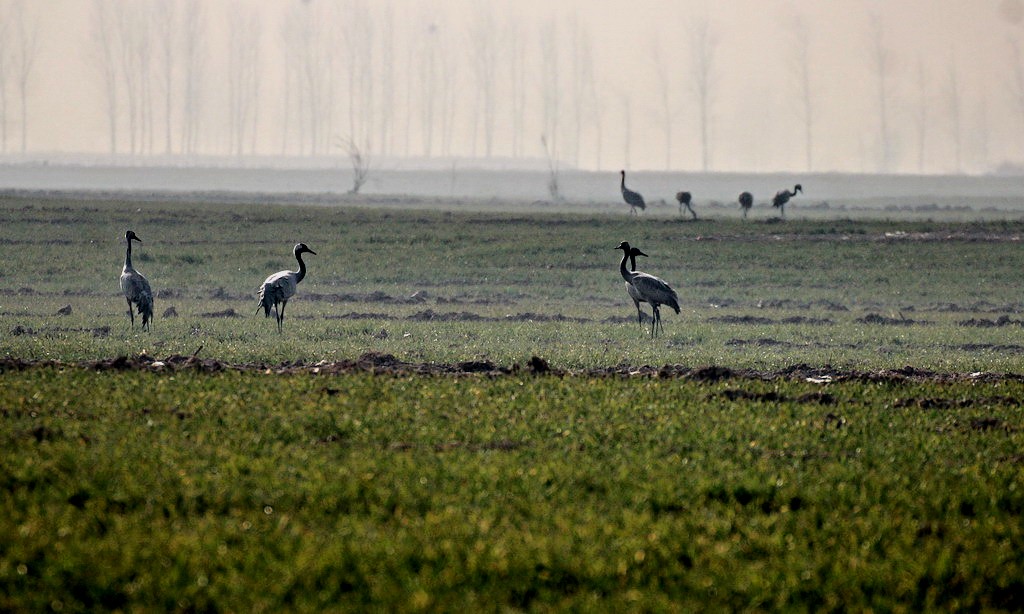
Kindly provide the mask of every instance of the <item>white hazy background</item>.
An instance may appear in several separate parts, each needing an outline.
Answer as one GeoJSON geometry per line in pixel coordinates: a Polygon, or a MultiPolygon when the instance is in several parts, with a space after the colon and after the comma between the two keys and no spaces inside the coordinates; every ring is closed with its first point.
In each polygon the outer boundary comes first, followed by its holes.
{"type": "Polygon", "coordinates": [[[550,158],[577,169],[767,172],[968,173],[1013,172],[1024,166],[1024,4],[1019,0],[391,0],[0,0],[0,110],[3,161],[87,153],[100,160],[188,161],[213,156],[253,160],[344,156],[345,139],[380,159],[437,164],[444,160],[490,159],[490,164],[538,164],[550,158]]]}

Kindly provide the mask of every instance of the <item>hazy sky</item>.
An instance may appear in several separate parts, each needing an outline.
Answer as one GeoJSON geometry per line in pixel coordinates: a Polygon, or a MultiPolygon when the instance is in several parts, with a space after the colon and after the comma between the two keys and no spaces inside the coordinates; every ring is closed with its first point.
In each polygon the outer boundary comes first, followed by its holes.
{"type": "MultiPolygon", "coordinates": [[[[482,86],[473,69],[487,46],[473,42],[473,32],[489,32],[494,58],[492,156],[544,156],[539,136],[554,127],[558,158],[584,168],[700,170],[703,166],[699,89],[696,84],[695,35],[705,23],[711,52],[707,130],[707,166],[712,171],[805,170],[807,161],[797,21],[806,24],[812,136],[811,165],[816,170],[876,171],[884,162],[876,50],[886,54],[885,96],[889,168],[898,172],[947,172],[960,170],[980,173],[1006,163],[1024,164],[1024,118],[1017,89],[1013,43],[1024,45],[1022,0],[545,0],[433,0],[204,0],[202,73],[197,154],[229,153],[228,34],[246,19],[259,23],[259,94],[245,146],[259,154],[302,154],[302,95],[293,83],[286,94],[290,58],[282,31],[304,15],[320,26],[333,80],[316,77],[333,90],[320,99],[333,108],[320,129],[334,137],[349,136],[348,37],[357,8],[365,10],[372,51],[365,124],[389,122],[389,129],[365,129],[372,150],[401,156],[430,154],[463,157],[485,155],[482,86]],[[518,50],[525,57],[521,127],[516,127],[511,54],[518,50]],[[592,88],[574,88],[574,45],[591,50],[592,88]],[[382,45],[392,44],[389,94],[385,94],[382,45]],[[426,86],[426,50],[434,49],[434,86],[426,86]],[[543,39],[559,48],[557,61],[542,61],[543,39]],[[546,115],[543,100],[553,92],[557,98],[546,115]],[[666,91],[672,131],[666,132],[666,91]],[[433,91],[431,111],[423,104],[433,91]]],[[[33,0],[25,3],[27,21],[38,25],[38,54],[29,84],[28,145],[29,152],[109,152],[109,131],[94,33],[95,2],[85,0],[33,0]]],[[[150,92],[151,154],[164,153],[162,90],[155,82],[150,92]]],[[[16,92],[8,83],[8,152],[19,151],[21,130],[16,92]]],[[[119,98],[119,152],[128,152],[127,102],[119,98]]],[[[118,0],[112,5],[148,12],[159,0],[118,0]]],[[[180,0],[178,17],[192,3],[180,0]]],[[[171,109],[176,126],[181,111],[171,109]]]]}

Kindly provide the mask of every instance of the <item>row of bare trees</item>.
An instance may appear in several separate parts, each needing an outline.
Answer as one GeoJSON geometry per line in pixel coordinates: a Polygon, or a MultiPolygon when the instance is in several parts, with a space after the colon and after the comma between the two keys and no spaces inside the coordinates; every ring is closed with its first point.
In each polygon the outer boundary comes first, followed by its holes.
{"type": "MultiPolygon", "coordinates": [[[[636,135],[655,126],[665,169],[679,168],[682,151],[702,170],[715,170],[722,138],[723,79],[731,68],[723,63],[721,29],[708,17],[690,19],[681,34],[687,44],[665,48],[657,38],[641,42],[650,47],[649,63],[636,69],[654,72],[652,91],[641,91],[600,78],[590,29],[574,13],[532,21],[497,14],[493,4],[479,3],[460,21],[427,5],[399,16],[391,3],[356,0],[288,3],[269,12],[256,3],[210,3],[199,0],[92,0],[88,59],[95,72],[111,153],[194,155],[200,153],[320,155],[343,153],[353,146],[366,154],[418,156],[542,156],[596,168],[612,157],[628,166],[635,146],[652,149],[636,135]]],[[[876,131],[861,138],[865,170],[925,169],[935,141],[947,142],[956,170],[963,168],[967,134],[984,149],[985,100],[970,106],[954,48],[947,61],[932,61],[931,72],[922,59],[896,56],[881,17],[868,15],[864,32],[864,70],[874,81],[856,91],[878,118],[876,131]],[[906,66],[917,66],[910,80],[906,66]]],[[[782,48],[789,78],[782,89],[791,115],[772,118],[798,127],[802,166],[814,171],[823,155],[817,146],[831,102],[817,91],[829,66],[814,54],[822,46],[805,20],[795,15],[773,45],[782,48]]],[[[38,44],[37,28],[24,14],[25,0],[0,0],[7,14],[0,24],[0,142],[8,149],[8,127],[20,126],[23,151],[27,141],[26,95],[38,44]]],[[[1024,120],[1024,60],[1014,44],[1011,89],[1024,120]]]]}
{"type": "Polygon", "coordinates": [[[27,12],[25,0],[6,0],[0,3],[0,153],[7,153],[11,148],[12,132],[12,123],[16,122],[20,136],[20,152],[26,152],[28,145],[28,98],[30,82],[33,76],[39,49],[39,21],[27,12]]]}

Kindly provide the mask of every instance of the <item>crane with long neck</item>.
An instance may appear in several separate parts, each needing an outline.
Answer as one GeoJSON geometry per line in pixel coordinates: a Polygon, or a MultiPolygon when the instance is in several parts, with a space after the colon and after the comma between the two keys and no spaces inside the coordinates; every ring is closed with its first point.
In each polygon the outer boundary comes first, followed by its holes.
{"type": "Polygon", "coordinates": [[[802,193],[803,189],[801,184],[796,184],[793,191],[784,190],[777,192],[773,198],[772,206],[780,209],[780,216],[784,218],[784,210],[785,206],[792,197],[796,196],[797,193],[802,193]]]}
{"type": "MultiPolygon", "coordinates": [[[[637,312],[638,324],[643,330],[643,314],[639,304],[643,302],[646,303],[646,299],[642,297],[637,289],[629,281],[625,281],[625,286],[627,293],[633,301],[637,312]]],[[[647,257],[648,255],[636,247],[631,247],[629,252],[630,268],[630,272],[636,272],[636,256],[642,256],[647,257]]]]}
{"type": "Polygon", "coordinates": [[[630,213],[636,215],[637,213],[637,208],[643,210],[647,207],[642,195],[626,187],[625,182],[625,171],[621,169],[620,173],[621,175],[620,190],[624,200],[630,207],[630,213]]]}
{"type": "Polygon", "coordinates": [[[640,271],[629,271],[625,265],[629,259],[632,248],[628,242],[623,241],[615,249],[623,250],[623,256],[620,262],[620,274],[626,282],[633,286],[639,298],[652,306],[653,317],[651,331],[652,338],[661,325],[660,306],[667,305],[678,314],[680,310],[677,293],[662,279],[640,271]]]}
{"type": "Polygon", "coordinates": [[[125,237],[127,245],[124,264],[119,281],[120,287],[128,305],[128,312],[132,327],[134,327],[134,315],[135,309],[142,317],[142,330],[148,330],[153,316],[153,294],[148,280],[132,266],[132,241],[143,242],[132,230],[126,230],[125,237]]]}
{"type": "Polygon", "coordinates": [[[297,284],[303,280],[306,275],[307,269],[302,257],[303,253],[317,254],[304,243],[294,245],[293,252],[294,256],[298,262],[299,267],[298,271],[283,270],[266,278],[259,290],[259,300],[257,311],[261,308],[265,311],[265,317],[269,317],[272,307],[274,311],[279,333],[283,331],[283,324],[285,308],[288,301],[295,293],[297,284]]]}

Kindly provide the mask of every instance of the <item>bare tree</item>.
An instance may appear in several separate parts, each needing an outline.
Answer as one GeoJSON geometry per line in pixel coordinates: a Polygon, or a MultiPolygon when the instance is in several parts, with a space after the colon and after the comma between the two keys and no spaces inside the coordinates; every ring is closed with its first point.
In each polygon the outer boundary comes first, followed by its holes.
{"type": "Polygon", "coordinates": [[[509,71],[508,77],[511,120],[512,146],[512,156],[517,157],[522,156],[522,134],[524,130],[527,104],[526,91],[526,41],[521,23],[513,22],[508,25],[504,39],[508,45],[506,65],[509,71]]]}
{"type": "Polygon", "coordinates": [[[919,58],[917,68],[916,82],[917,90],[917,108],[914,120],[915,124],[917,141],[917,167],[918,173],[924,173],[927,140],[928,98],[927,77],[923,60],[919,58]]]}
{"type": "Polygon", "coordinates": [[[374,27],[372,17],[366,5],[359,1],[354,1],[347,4],[342,27],[343,42],[346,56],[344,61],[348,99],[348,131],[352,139],[368,140],[374,125],[373,116],[375,110],[373,80],[373,45],[374,27]]]}
{"type": "Polygon", "coordinates": [[[11,16],[13,23],[13,60],[15,83],[20,101],[21,139],[21,153],[27,152],[28,118],[27,114],[29,82],[31,77],[39,49],[39,23],[36,16],[26,13],[24,0],[18,0],[13,4],[11,16]]]}
{"type": "Polygon", "coordinates": [[[370,147],[368,142],[365,148],[360,147],[352,138],[341,138],[337,143],[339,147],[343,148],[348,156],[353,173],[353,185],[349,192],[351,194],[358,194],[361,188],[366,182],[369,176],[371,169],[371,162],[370,147]]]}
{"type": "Polygon", "coordinates": [[[560,118],[560,105],[561,101],[560,84],[558,34],[557,27],[554,22],[549,22],[541,28],[539,42],[541,62],[540,79],[541,98],[542,102],[543,132],[546,136],[545,143],[550,143],[550,151],[557,152],[559,144],[560,118]]]}
{"type": "Polygon", "coordinates": [[[439,25],[432,22],[426,27],[421,41],[422,51],[419,57],[419,101],[423,156],[430,157],[433,153],[433,143],[435,120],[435,100],[437,96],[437,63],[439,40],[439,25]]]}
{"type": "Polygon", "coordinates": [[[323,153],[331,143],[335,108],[334,99],[336,94],[334,65],[332,59],[338,43],[325,8],[321,5],[303,4],[293,6],[287,16],[283,36],[289,80],[295,96],[295,107],[294,112],[299,139],[298,153],[313,155],[323,153]]]}
{"type": "Polygon", "coordinates": [[[792,71],[797,93],[798,111],[804,130],[805,167],[809,171],[813,170],[813,158],[814,112],[811,83],[810,30],[804,18],[798,14],[791,23],[791,29],[793,45],[792,71]]]}
{"type": "MultiPolygon", "coordinates": [[[[108,127],[109,154],[116,155],[118,146],[118,90],[119,80],[117,74],[116,50],[119,46],[111,0],[93,0],[92,25],[92,47],[89,56],[101,78],[102,83],[99,89],[104,101],[104,109],[108,127]]],[[[6,148],[6,122],[4,122],[3,135],[4,150],[6,148]]],[[[6,107],[5,96],[2,104],[6,107]]]]}
{"type": "Polygon", "coordinates": [[[240,4],[231,8],[228,47],[228,104],[229,152],[237,156],[243,155],[247,146],[255,140],[258,117],[257,107],[260,88],[260,50],[261,31],[258,13],[246,11],[240,4]]]}
{"type": "Polygon", "coordinates": [[[666,170],[670,170],[672,166],[672,150],[674,126],[673,126],[676,113],[676,108],[672,94],[671,72],[663,54],[660,37],[653,42],[652,53],[653,60],[652,65],[656,75],[657,85],[658,114],[661,121],[664,144],[664,164],[666,170]]]}
{"type": "Polygon", "coordinates": [[[8,140],[8,125],[9,85],[12,55],[11,45],[12,39],[10,35],[11,21],[9,14],[9,7],[5,5],[0,5],[0,152],[6,153],[8,140]]]}
{"type": "Polygon", "coordinates": [[[459,64],[456,58],[457,51],[453,51],[451,41],[442,41],[439,53],[438,71],[439,81],[440,123],[439,127],[441,142],[441,154],[445,156],[452,156],[454,135],[457,126],[458,94],[461,90],[459,86],[459,64]]]}
{"type": "Polygon", "coordinates": [[[388,1],[383,10],[379,53],[380,61],[377,67],[377,71],[380,76],[380,101],[377,118],[378,124],[378,131],[376,139],[379,145],[379,151],[384,154],[389,154],[394,150],[393,137],[393,125],[395,114],[395,72],[394,68],[395,42],[394,32],[395,28],[394,10],[392,4],[388,1]]]}
{"type": "Polygon", "coordinates": [[[962,95],[955,49],[948,65],[948,78],[946,92],[949,117],[949,129],[953,143],[954,163],[955,172],[960,173],[962,169],[963,150],[961,125],[962,121],[962,95]]]}
{"type": "Polygon", "coordinates": [[[696,93],[700,132],[702,169],[707,172],[711,165],[711,140],[712,123],[711,110],[714,102],[715,86],[715,63],[718,40],[708,18],[704,17],[695,21],[690,29],[691,41],[693,85],[696,93]]]}
{"type": "Polygon", "coordinates": [[[1020,117],[1022,129],[1024,126],[1024,61],[1018,41],[1011,38],[1009,42],[1013,61],[1011,62],[1012,78],[1010,85],[1011,93],[1020,117]]]}
{"type": "Polygon", "coordinates": [[[489,4],[480,4],[470,28],[469,37],[472,54],[472,68],[476,86],[474,90],[477,100],[473,121],[474,130],[473,141],[474,149],[476,144],[475,128],[478,120],[482,121],[483,129],[484,153],[486,157],[492,157],[495,126],[495,111],[497,99],[497,80],[498,46],[496,39],[497,33],[494,16],[489,4]]]}
{"type": "Polygon", "coordinates": [[[195,155],[198,151],[203,94],[204,70],[206,58],[206,49],[204,42],[206,37],[203,4],[198,0],[185,0],[181,33],[182,37],[182,73],[183,85],[181,103],[181,151],[187,155],[195,155]]]}
{"type": "Polygon", "coordinates": [[[164,137],[164,153],[169,155],[172,151],[172,109],[174,90],[175,67],[177,55],[175,45],[175,40],[177,16],[177,4],[175,0],[158,0],[155,6],[153,41],[155,46],[154,54],[157,59],[160,72],[159,76],[162,83],[163,104],[162,113],[164,137]]]}
{"type": "Polygon", "coordinates": [[[890,172],[892,163],[892,145],[889,126],[889,108],[892,61],[889,50],[885,45],[883,24],[879,15],[871,14],[869,21],[869,29],[871,61],[876,82],[879,128],[880,149],[879,170],[883,172],[890,172]]]}
{"type": "Polygon", "coordinates": [[[573,155],[572,159],[575,165],[579,166],[581,157],[584,127],[596,122],[590,121],[592,114],[593,106],[592,101],[597,97],[594,88],[593,55],[590,34],[585,24],[580,24],[578,16],[574,13],[571,23],[572,60],[571,71],[571,79],[572,113],[574,121],[573,155]]]}
{"type": "Polygon", "coordinates": [[[557,152],[549,146],[547,138],[542,134],[541,142],[548,168],[548,181],[547,186],[548,192],[553,201],[558,202],[562,201],[563,199],[560,193],[560,170],[557,152]]]}
{"type": "Polygon", "coordinates": [[[128,120],[129,152],[133,154],[143,153],[147,150],[148,138],[151,134],[148,123],[151,114],[150,77],[151,39],[149,28],[151,23],[143,6],[135,4],[119,4],[116,21],[117,39],[120,44],[118,51],[119,66],[127,104],[128,120]]]}

